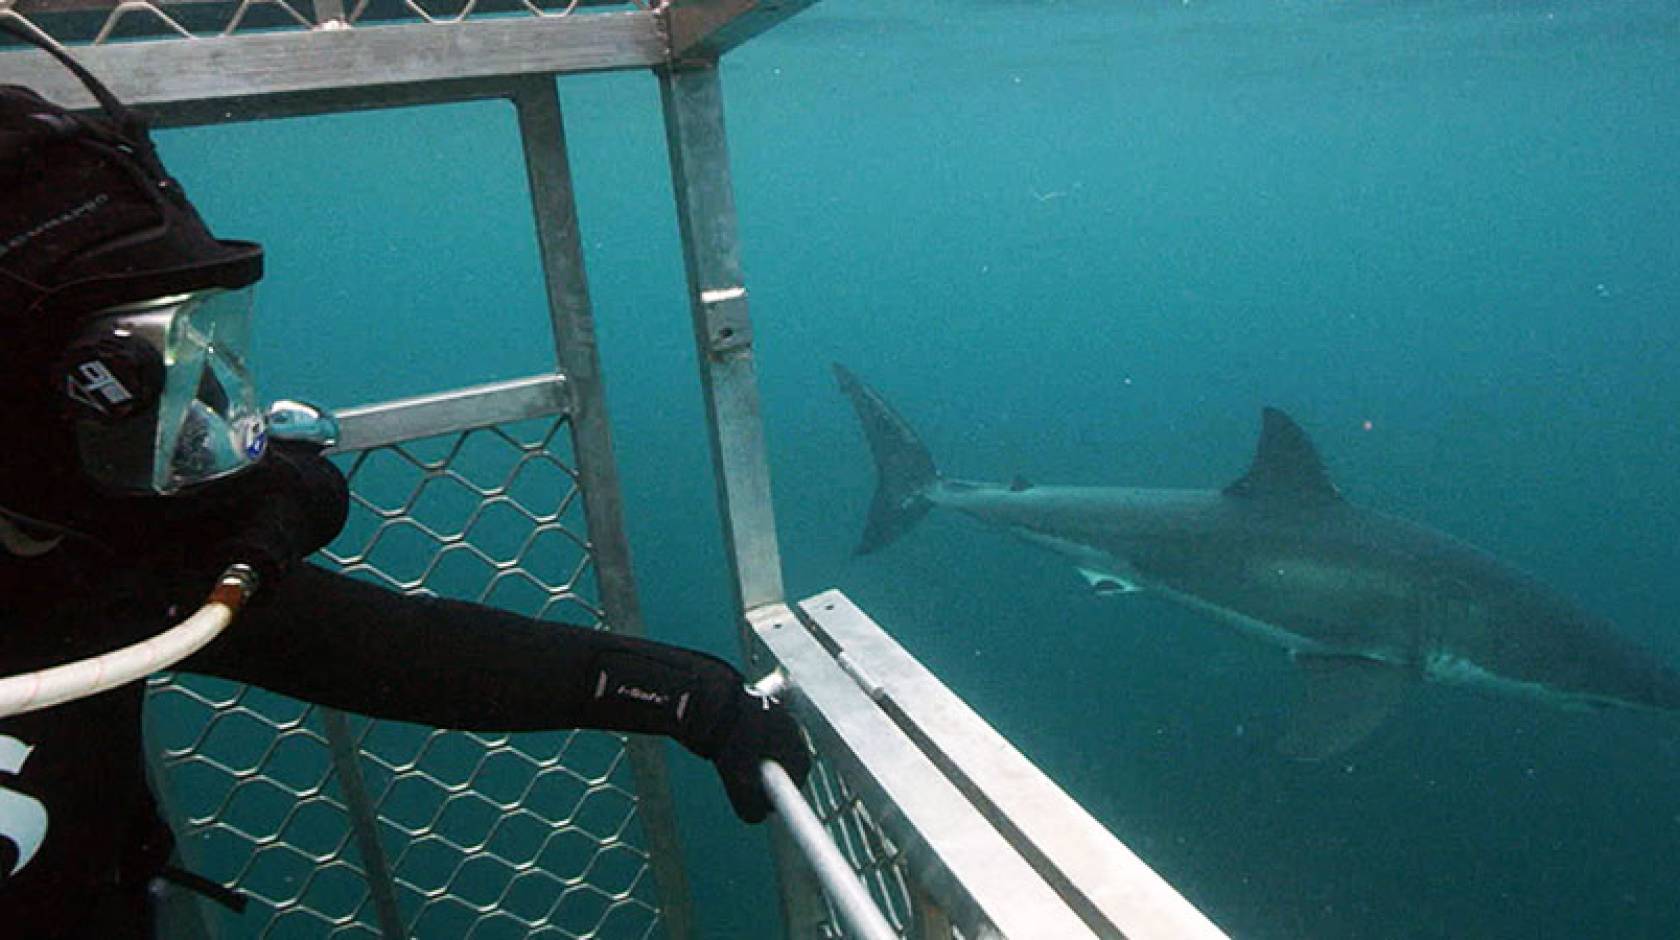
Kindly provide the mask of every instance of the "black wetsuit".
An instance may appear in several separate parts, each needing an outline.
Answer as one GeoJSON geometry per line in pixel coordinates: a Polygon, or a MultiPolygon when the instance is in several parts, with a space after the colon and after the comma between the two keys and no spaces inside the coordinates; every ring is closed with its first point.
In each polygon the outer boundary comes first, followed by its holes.
{"type": "MultiPolygon", "coordinates": [[[[740,679],[731,667],[712,657],[599,631],[539,622],[473,605],[403,596],[306,565],[262,591],[227,633],[177,668],[223,678],[360,714],[462,729],[508,731],[585,727],[671,735],[708,758],[718,729],[733,721],[734,698],[705,691],[740,679]],[[647,686],[677,691],[677,695],[646,696],[647,686]]],[[[0,938],[140,938],[150,936],[147,886],[169,859],[173,841],[146,786],[141,739],[141,682],[105,694],[0,722],[0,877],[0,938]],[[21,851],[35,852],[19,869],[21,851]]],[[[148,637],[183,616],[183,593],[144,575],[119,572],[66,546],[34,560],[0,555],[0,672],[13,674],[103,652],[148,637]]]]}

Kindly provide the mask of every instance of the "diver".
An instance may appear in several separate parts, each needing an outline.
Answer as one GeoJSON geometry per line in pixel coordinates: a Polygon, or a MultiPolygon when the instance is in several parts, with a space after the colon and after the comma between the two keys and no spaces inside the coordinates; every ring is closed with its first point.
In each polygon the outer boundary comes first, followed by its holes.
{"type": "MultiPolygon", "coordinates": [[[[756,772],[761,760],[775,760],[802,784],[810,766],[803,738],[786,707],[749,689],[737,669],[715,657],[633,637],[533,620],[470,603],[400,595],[303,562],[341,530],[349,506],[345,479],[314,444],[279,440],[259,406],[244,360],[255,286],[264,271],[260,246],[215,238],[158,157],[143,122],[62,50],[0,19],[0,27],[54,55],[91,90],[103,113],[74,114],[19,86],[0,87],[0,421],[9,442],[0,458],[0,676],[24,678],[156,639],[201,604],[225,568],[258,588],[230,628],[171,666],[376,718],[487,732],[583,728],[668,736],[715,765],[735,814],[756,823],[771,811],[756,772]]],[[[170,881],[237,905],[228,890],[174,866],[173,839],[147,783],[140,735],[144,681],[131,682],[0,720],[0,935],[11,939],[156,937],[154,899],[170,881]]]]}

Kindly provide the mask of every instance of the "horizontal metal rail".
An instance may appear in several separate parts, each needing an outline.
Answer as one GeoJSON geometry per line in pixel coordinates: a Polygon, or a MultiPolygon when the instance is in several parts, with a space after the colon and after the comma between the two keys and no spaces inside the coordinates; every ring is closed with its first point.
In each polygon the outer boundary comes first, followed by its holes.
{"type": "Polygon", "coordinates": [[[1129,937],[1224,938],[1224,934],[1159,875],[1102,826],[839,591],[833,589],[801,603],[799,607],[818,639],[854,665],[854,679],[861,675],[874,700],[964,794],[1035,870],[1098,934],[1129,937]]]}
{"type": "MultiPolygon", "coordinates": [[[[0,0],[0,18],[10,18],[75,48],[77,58],[130,105],[143,108],[155,122],[168,127],[512,96],[508,82],[530,76],[648,68],[716,57],[814,4],[815,0],[686,0],[637,8],[584,13],[581,8],[613,5],[584,2],[566,12],[536,12],[531,3],[463,4],[453,14],[421,17],[421,5],[405,4],[410,20],[377,19],[362,6],[316,0],[317,23],[277,0],[271,9],[290,11],[281,27],[243,18],[249,3],[224,0],[180,3],[157,0],[86,0],[12,3],[0,0]],[[134,40],[117,27],[119,21],[142,24],[152,35],[134,40]]],[[[0,84],[24,84],[63,106],[82,110],[96,106],[86,89],[45,53],[0,40],[0,84]]]]}
{"type": "Polygon", "coordinates": [[[830,591],[803,602],[792,619],[773,607],[754,620],[755,632],[788,675],[801,715],[826,760],[843,759],[855,785],[892,805],[881,821],[897,843],[910,846],[911,876],[967,936],[975,935],[964,922],[979,917],[1006,937],[1184,938],[1222,940],[1225,934],[1022,755],[840,592],[830,591]],[[932,808],[917,804],[927,783],[929,766],[943,796],[932,808]]]}
{"type": "Polygon", "coordinates": [[[520,420],[569,413],[568,383],[564,375],[552,374],[500,382],[336,411],[342,431],[334,452],[348,452],[365,450],[437,435],[461,432],[520,420]]]}
{"type": "Polygon", "coordinates": [[[840,768],[870,806],[884,808],[874,815],[903,849],[909,877],[935,899],[964,937],[1063,940],[1097,937],[900,728],[875,703],[786,605],[767,605],[749,613],[753,632],[792,682],[788,696],[823,759],[840,768]]]}
{"type": "MultiPolygon", "coordinates": [[[[666,61],[669,52],[658,16],[644,12],[329,29],[118,43],[76,48],[75,55],[95,74],[105,78],[126,104],[149,108],[181,102],[231,101],[326,92],[351,87],[366,91],[473,79],[649,67],[666,61]]],[[[32,50],[5,53],[0,59],[0,79],[27,83],[51,100],[76,109],[94,104],[82,85],[44,54],[32,50]]]]}

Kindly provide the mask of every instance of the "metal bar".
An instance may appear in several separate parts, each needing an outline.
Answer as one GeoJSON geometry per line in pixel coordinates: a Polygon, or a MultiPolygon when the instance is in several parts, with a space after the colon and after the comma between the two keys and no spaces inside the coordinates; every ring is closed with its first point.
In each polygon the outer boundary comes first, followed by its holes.
{"type": "Polygon", "coordinates": [[[670,23],[672,60],[677,62],[714,59],[815,4],[818,0],[687,0],[673,4],[667,11],[670,23]]]}
{"type": "Polygon", "coordinates": [[[806,803],[798,788],[780,765],[765,760],[759,767],[761,780],[779,818],[813,870],[851,936],[865,940],[898,940],[898,935],[875,904],[867,889],[854,873],[846,859],[834,845],[822,823],[806,803]]]}
{"type": "Polygon", "coordinates": [[[867,665],[870,695],[883,709],[1075,911],[1101,936],[1223,939],[1224,933],[1029,761],[839,591],[828,591],[801,603],[801,609],[836,655],[867,665]]]}
{"type": "MultiPolygon", "coordinates": [[[[736,609],[742,612],[738,640],[749,667],[756,652],[747,618],[756,610],[782,602],[783,586],[752,346],[752,332],[741,265],[717,63],[710,61],[657,70],[699,367],[714,468],[714,478],[736,609]]],[[[772,827],[771,844],[786,934],[800,940],[822,923],[822,905],[818,888],[784,829],[772,827]]]]}
{"type": "Polygon", "coordinates": [[[791,940],[820,937],[828,919],[820,885],[812,869],[808,866],[785,826],[773,823],[770,829],[771,850],[776,882],[779,889],[779,902],[785,934],[791,940]]]}
{"type": "Polygon", "coordinates": [[[834,660],[832,655],[787,606],[774,606],[754,613],[754,632],[793,682],[790,700],[825,760],[840,768],[869,805],[889,808],[876,817],[903,851],[911,876],[936,898],[964,937],[1004,937],[1020,940],[1070,940],[1100,936],[1081,920],[944,774],[834,660]]]}
{"type": "MultiPolygon", "coordinates": [[[[468,21],[338,29],[284,30],[202,38],[112,43],[77,47],[75,55],[128,105],[149,107],[187,102],[203,104],[355,88],[363,90],[467,79],[652,67],[668,60],[667,39],[661,17],[647,11],[548,17],[502,17],[468,21]]],[[[0,51],[0,84],[24,84],[66,107],[89,108],[95,104],[82,85],[42,51],[0,51]]],[[[0,8],[0,16],[15,15],[0,8]]]]}
{"type": "Polygon", "coordinates": [[[658,71],[698,357],[708,418],[720,508],[739,609],[743,611],[783,601],[783,588],[753,352],[753,336],[739,254],[737,223],[729,170],[721,88],[715,61],[695,66],[658,71]]]}
{"type": "Polygon", "coordinates": [[[352,833],[357,845],[383,940],[402,940],[407,936],[396,900],[393,876],[378,833],[378,813],[369,798],[359,764],[359,749],[350,730],[347,717],[337,710],[321,707],[318,711],[322,720],[332,762],[344,793],[352,833]]]}
{"type": "Polygon", "coordinates": [[[568,379],[562,375],[544,375],[465,388],[442,393],[407,398],[379,404],[345,409],[335,413],[342,431],[334,452],[360,451],[437,435],[465,431],[509,422],[569,412],[568,379]]]}
{"type": "MultiPolygon", "coordinates": [[[[791,940],[810,938],[827,939],[830,916],[823,899],[823,890],[816,873],[809,864],[793,836],[778,816],[769,827],[771,850],[785,935],[791,940]]],[[[777,669],[770,672],[754,685],[764,694],[777,698],[790,690],[785,672],[777,669]]],[[[785,606],[777,605],[748,615],[750,620],[762,615],[775,616],[777,611],[786,611],[785,606]]]]}
{"type": "Polygon", "coordinates": [[[183,127],[350,113],[357,111],[458,103],[507,98],[506,79],[477,79],[429,82],[421,84],[369,86],[221,99],[171,102],[146,106],[143,111],[154,127],[183,127]]]}
{"type": "MultiPolygon", "coordinates": [[[[179,809],[173,788],[167,786],[162,747],[156,741],[158,713],[152,705],[157,689],[162,685],[162,678],[154,676],[147,681],[147,694],[142,713],[146,782],[171,832],[178,833],[186,831],[187,818],[179,809]]],[[[161,935],[173,938],[178,934],[185,940],[211,937],[212,923],[207,915],[209,901],[197,892],[184,891],[173,893],[163,899],[157,920],[161,935]]],[[[198,848],[197,844],[177,842],[171,863],[195,871],[201,871],[204,867],[192,851],[198,848]]]]}
{"type": "MultiPolygon", "coordinates": [[[[514,95],[547,290],[558,363],[570,380],[573,442],[600,599],[613,630],[639,636],[645,633],[636,591],[629,545],[623,521],[622,496],[614,454],[559,97],[552,77],[534,76],[519,80],[514,95]]],[[[631,737],[626,744],[667,936],[681,940],[697,935],[690,890],[683,864],[663,747],[651,738],[631,737]]]]}

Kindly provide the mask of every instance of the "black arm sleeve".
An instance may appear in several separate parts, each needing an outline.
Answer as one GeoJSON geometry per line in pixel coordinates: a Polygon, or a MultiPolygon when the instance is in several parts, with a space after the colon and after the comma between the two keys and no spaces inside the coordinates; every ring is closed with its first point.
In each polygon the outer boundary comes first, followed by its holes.
{"type": "Polygon", "coordinates": [[[742,677],[732,666],[715,657],[655,642],[585,628],[533,620],[476,604],[403,595],[305,564],[279,582],[261,591],[225,634],[176,668],[251,684],[289,696],[373,717],[473,731],[506,732],[565,728],[589,728],[669,735],[705,758],[715,755],[718,735],[731,723],[742,677]]]}

